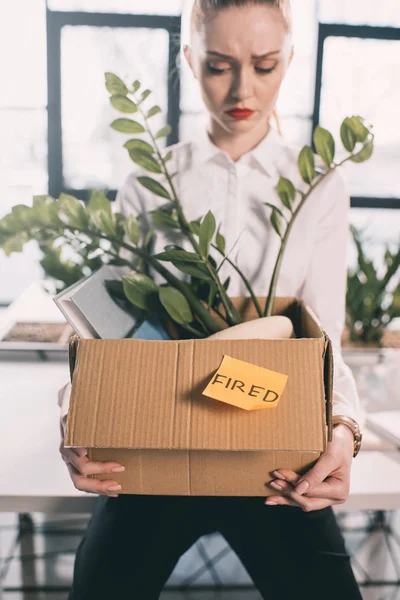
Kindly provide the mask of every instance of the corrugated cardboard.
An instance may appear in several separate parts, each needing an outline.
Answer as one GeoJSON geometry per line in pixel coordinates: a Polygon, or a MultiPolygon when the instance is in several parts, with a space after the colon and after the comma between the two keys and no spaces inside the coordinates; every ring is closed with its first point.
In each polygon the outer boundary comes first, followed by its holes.
{"type": "MultiPolygon", "coordinates": [[[[126,467],[125,473],[111,475],[122,485],[122,493],[182,495],[265,496],[273,492],[267,486],[273,469],[286,467],[301,472],[311,467],[326,447],[327,431],[331,430],[332,357],[330,342],[309,308],[292,298],[280,298],[275,302],[274,314],[284,314],[292,319],[298,339],[280,340],[199,340],[149,341],[127,339],[111,340],[77,340],[71,347],[72,394],[65,441],[66,446],[87,446],[91,460],[118,461],[126,467]],[[248,411],[205,397],[202,392],[219,366],[224,354],[288,375],[288,381],[279,405],[272,409],[248,411]]],[[[235,300],[246,319],[254,317],[245,299],[235,300]]]]}

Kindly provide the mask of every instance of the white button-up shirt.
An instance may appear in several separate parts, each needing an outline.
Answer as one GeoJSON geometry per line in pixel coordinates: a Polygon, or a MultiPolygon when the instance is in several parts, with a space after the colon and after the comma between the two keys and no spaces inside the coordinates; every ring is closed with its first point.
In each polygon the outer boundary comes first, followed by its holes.
{"type": "MultiPolygon", "coordinates": [[[[297,158],[300,149],[291,149],[275,130],[271,129],[267,136],[252,150],[235,162],[224,152],[213,144],[206,133],[195,141],[183,142],[171,147],[173,158],[167,164],[170,172],[176,174],[173,180],[187,220],[192,221],[203,217],[209,209],[213,212],[225,238],[227,251],[231,250],[229,257],[244,273],[258,296],[266,296],[281,241],[270,222],[271,209],[264,202],[278,206],[285,212],[275,188],[280,176],[289,178],[299,190],[305,191],[309,187],[302,181],[297,168],[297,158]]],[[[340,340],[344,325],[346,284],[349,202],[349,196],[341,176],[336,170],[324,180],[308,198],[298,215],[289,237],[277,285],[276,295],[300,298],[313,309],[332,342],[334,354],[333,414],[344,414],[362,422],[362,413],[353,375],[343,360],[340,348],[340,340]]],[[[141,186],[136,179],[138,172],[134,171],[117,194],[116,209],[125,215],[147,213],[166,202],[141,186]]],[[[230,296],[249,295],[237,272],[225,261],[221,273],[221,280],[230,275],[231,279],[228,291],[230,296]]],[[[155,252],[161,252],[166,244],[177,243],[191,250],[186,239],[183,243],[178,231],[157,228],[155,252]]],[[[162,281],[156,273],[155,279],[162,281]]],[[[168,262],[168,268],[174,269],[168,262]]]]}

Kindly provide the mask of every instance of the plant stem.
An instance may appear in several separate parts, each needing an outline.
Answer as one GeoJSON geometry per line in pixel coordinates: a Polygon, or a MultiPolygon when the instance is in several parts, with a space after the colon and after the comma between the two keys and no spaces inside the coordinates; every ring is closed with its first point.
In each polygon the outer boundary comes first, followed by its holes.
{"type": "Polygon", "coordinates": [[[337,168],[341,166],[346,162],[351,159],[352,155],[327,170],[318,180],[315,184],[311,186],[307,193],[302,194],[302,199],[296,210],[295,210],[283,236],[281,245],[275,265],[270,284],[263,316],[271,316],[275,298],[276,288],[285,250],[290,233],[296,218],[308,197],[330,173],[334,172],[337,168]]]}
{"type": "Polygon", "coordinates": [[[241,278],[246,287],[249,292],[255,307],[259,316],[259,317],[263,317],[262,309],[254,292],[249,282],[241,270],[215,245],[212,247],[217,250],[232,267],[234,268],[241,278]]]}
{"type": "MultiPolygon", "coordinates": [[[[150,136],[158,158],[162,166],[164,174],[168,183],[178,212],[179,218],[183,227],[183,232],[190,241],[195,252],[201,257],[200,248],[194,236],[186,219],[177,193],[171,177],[169,173],[155,138],[148,123],[148,119],[138,103],[138,107],[146,126],[148,132],[150,136]]],[[[243,322],[241,315],[233,305],[232,301],[227,294],[214,269],[207,259],[202,259],[206,267],[220,294],[221,299],[223,303],[229,323],[233,325],[243,322]]]]}
{"type": "MultiPolygon", "coordinates": [[[[129,251],[133,254],[143,259],[161,275],[169,283],[181,292],[185,297],[193,310],[204,324],[210,333],[216,333],[222,329],[197,298],[190,288],[186,283],[180,280],[171,273],[153,257],[143,250],[111,236],[107,236],[99,232],[88,230],[81,228],[73,227],[73,230],[90,236],[94,236],[112,242],[129,251]]],[[[46,225],[46,229],[59,231],[59,229],[46,225]]]]}

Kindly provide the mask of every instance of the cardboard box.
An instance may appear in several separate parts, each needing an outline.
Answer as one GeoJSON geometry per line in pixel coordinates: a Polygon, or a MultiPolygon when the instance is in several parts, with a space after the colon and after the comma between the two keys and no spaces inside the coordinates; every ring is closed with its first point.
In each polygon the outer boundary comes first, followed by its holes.
{"type": "MultiPolygon", "coordinates": [[[[331,343],[312,311],[294,298],[277,298],[273,313],[288,316],[293,322],[298,340],[198,340],[148,341],[127,339],[113,340],[75,340],[70,349],[72,392],[65,441],[66,446],[87,446],[89,459],[98,461],[117,461],[126,467],[126,472],[111,476],[122,485],[122,493],[174,495],[259,496],[277,494],[267,486],[274,468],[289,468],[300,473],[311,467],[326,448],[327,435],[331,439],[332,378],[333,372],[331,343]],[[278,406],[269,409],[248,411],[204,396],[202,392],[217,370],[225,354],[289,376],[278,406]]],[[[235,299],[246,321],[255,317],[247,299],[235,299]]]]}

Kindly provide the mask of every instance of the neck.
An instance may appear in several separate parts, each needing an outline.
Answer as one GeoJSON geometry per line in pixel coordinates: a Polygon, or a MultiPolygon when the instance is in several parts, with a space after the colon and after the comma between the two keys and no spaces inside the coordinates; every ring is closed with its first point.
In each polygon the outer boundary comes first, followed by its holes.
{"type": "Polygon", "coordinates": [[[268,133],[270,128],[269,122],[267,121],[263,124],[246,133],[240,134],[235,134],[222,129],[218,123],[214,119],[210,119],[209,125],[207,129],[209,135],[214,145],[224,151],[236,162],[245,154],[255,148],[268,133]]]}

